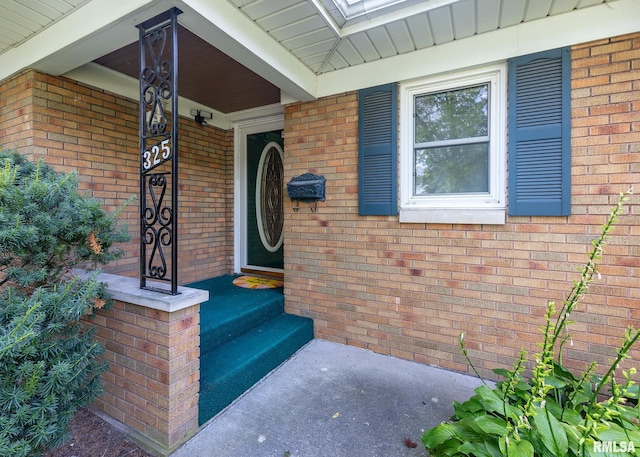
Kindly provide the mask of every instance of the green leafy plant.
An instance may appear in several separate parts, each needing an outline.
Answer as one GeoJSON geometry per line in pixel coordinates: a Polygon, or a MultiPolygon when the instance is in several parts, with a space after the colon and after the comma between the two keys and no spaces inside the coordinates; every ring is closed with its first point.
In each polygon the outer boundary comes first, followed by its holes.
{"type": "Polygon", "coordinates": [[[97,280],[97,272],[84,280],[73,275],[73,268],[104,264],[122,255],[112,244],[129,239],[125,229],[116,229],[113,216],[106,215],[97,201],[83,196],[78,192],[76,174],[59,174],[41,161],[34,164],[13,151],[0,151],[0,456],[34,456],[60,444],[65,438],[70,420],[78,407],[87,405],[101,392],[100,375],[108,367],[99,357],[104,348],[94,340],[92,332],[79,322],[82,317],[108,304],[104,285],[97,280]]]}
{"type": "MultiPolygon", "coordinates": [[[[628,193],[621,195],[588,256],[587,264],[557,313],[555,303],[549,303],[545,315],[545,324],[541,327],[542,340],[538,345],[541,351],[535,354],[530,380],[523,375],[528,361],[526,351],[522,351],[510,370],[498,369],[492,370],[504,379],[492,387],[486,382],[475,390],[475,395],[463,403],[454,402],[454,415],[452,419],[426,431],[421,438],[423,443],[433,456],[520,457],[535,457],[635,456],[640,455],[640,410],[638,404],[638,386],[632,379],[636,369],[623,370],[621,378],[616,378],[621,362],[629,357],[629,351],[640,337],[640,332],[632,327],[627,329],[615,359],[603,376],[596,375],[596,365],[592,362],[581,375],[575,375],[562,364],[563,346],[572,340],[567,328],[572,322],[569,317],[598,275],[597,266],[607,240],[628,197],[628,193]]],[[[462,334],[460,340],[461,349],[474,371],[479,374],[469,359],[462,334]]]]}

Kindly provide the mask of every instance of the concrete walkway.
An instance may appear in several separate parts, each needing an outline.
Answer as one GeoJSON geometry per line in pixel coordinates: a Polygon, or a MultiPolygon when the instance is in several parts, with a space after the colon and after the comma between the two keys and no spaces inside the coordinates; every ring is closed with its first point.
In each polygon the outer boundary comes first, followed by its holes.
{"type": "Polygon", "coordinates": [[[475,378],[323,340],[313,340],[239,399],[204,426],[198,434],[174,453],[172,457],[412,457],[428,455],[420,441],[423,431],[450,417],[453,413],[452,400],[467,400],[481,381],[475,378]],[[418,444],[412,449],[405,445],[405,438],[418,444]]]}

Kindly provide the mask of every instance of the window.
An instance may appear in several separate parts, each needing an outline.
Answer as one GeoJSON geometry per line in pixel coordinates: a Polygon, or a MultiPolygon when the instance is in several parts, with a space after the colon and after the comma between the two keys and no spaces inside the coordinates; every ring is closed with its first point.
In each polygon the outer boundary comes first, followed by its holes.
{"type": "MultiPolygon", "coordinates": [[[[504,224],[507,183],[506,171],[506,65],[496,65],[486,68],[403,83],[400,88],[401,111],[398,117],[398,85],[394,83],[360,90],[358,118],[359,132],[358,186],[360,215],[398,215],[401,222],[464,223],[504,224]],[[400,151],[398,147],[398,124],[400,124],[400,151]],[[397,168],[400,163],[399,186],[397,168]]],[[[508,210],[510,216],[567,216],[571,213],[571,56],[569,47],[516,57],[508,61],[508,118],[509,132],[508,155],[508,210]]]]}
{"type": "Polygon", "coordinates": [[[397,13],[403,9],[420,6],[422,10],[427,10],[434,9],[440,6],[441,0],[319,0],[320,3],[340,28],[366,20],[370,20],[375,17],[397,13]]]}
{"type": "Polygon", "coordinates": [[[488,114],[489,86],[487,82],[476,86],[415,96],[413,100],[414,120],[413,154],[414,158],[414,185],[413,194],[417,196],[427,196],[437,194],[488,193],[489,118],[488,114]]]}
{"type": "Polygon", "coordinates": [[[401,86],[401,148],[400,153],[401,179],[400,222],[481,223],[505,223],[506,109],[506,66],[498,65],[489,68],[406,83],[401,86]]]}

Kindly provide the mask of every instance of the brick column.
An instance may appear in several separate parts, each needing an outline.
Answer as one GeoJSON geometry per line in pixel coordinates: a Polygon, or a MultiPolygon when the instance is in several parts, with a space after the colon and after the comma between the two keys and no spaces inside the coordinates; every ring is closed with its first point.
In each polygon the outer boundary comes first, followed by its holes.
{"type": "Polygon", "coordinates": [[[208,300],[208,292],[189,288],[179,288],[180,295],[173,296],[155,292],[140,290],[138,280],[103,273],[100,279],[108,284],[109,291],[116,301],[113,307],[107,310],[100,310],[86,321],[95,328],[98,338],[106,348],[105,357],[110,366],[109,371],[103,375],[104,393],[94,402],[94,407],[100,415],[117,426],[148,451],[156,455],[168,455],[195,433],[198,427],[199,360],[199,313],[200,303],[208,300]]]}

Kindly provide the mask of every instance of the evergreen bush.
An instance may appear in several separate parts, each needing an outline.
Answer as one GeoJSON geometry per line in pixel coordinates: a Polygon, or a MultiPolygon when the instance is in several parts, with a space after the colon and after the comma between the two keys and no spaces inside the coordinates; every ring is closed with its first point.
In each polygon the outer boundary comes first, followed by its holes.
{"type": "Polygon", "coordinates": [[[66,436],[70,420],[78,408],[87,405],[101,392],[100,376],[108,366],[99,358],[104,348],[94,339],[92,331],[79,323],[82,316],[109,304],[104,285],[97,280],[97,271],[85,279],[74,277],[72,269],[84,266],[95,268],[121,256],[123,252],[113,247],[114,243],[128,240],[126,228],[116,228],[114,216],[107,215],[97,201],[80,194],[76,175],[58,173],[41,161],[31,163],[14,151],[2,150],[0,154],[0,456],[33,456],[62,443],[66,436]]]}

